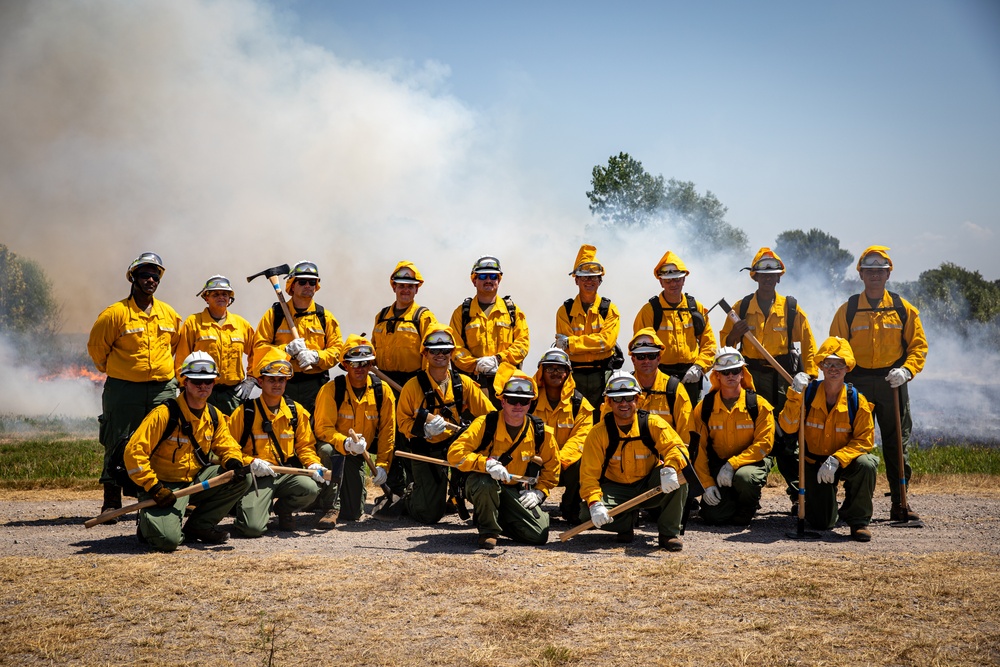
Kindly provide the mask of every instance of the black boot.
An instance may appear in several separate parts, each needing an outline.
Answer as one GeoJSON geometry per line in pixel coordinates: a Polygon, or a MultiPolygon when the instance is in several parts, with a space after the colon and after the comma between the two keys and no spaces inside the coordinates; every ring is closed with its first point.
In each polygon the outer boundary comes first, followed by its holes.
{"type": "MultiPolygon", "coordinates": [[[[111,482],[104,484],[104,498],[101,511],[103,513],[109,510],[118,509],[122,508],[122,495],[121,488],[111,482]]],[[[117,523],[117,519],[112,519],[103,523],[110,524],[117,523]]]]}

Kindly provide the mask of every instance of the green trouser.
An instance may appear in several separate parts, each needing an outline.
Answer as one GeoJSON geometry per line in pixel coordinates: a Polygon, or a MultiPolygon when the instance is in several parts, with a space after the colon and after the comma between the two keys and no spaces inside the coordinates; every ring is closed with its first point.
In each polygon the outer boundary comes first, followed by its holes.
{"type": "Polygon", "coordinates": [[[236,385],[220,385],[216,384],[208,400],[208,403],[218,408],[224,414],[230,416],[234,410],[241,405],[242,401],[235,395],[236,385]]]}
{"type": "Polygon", "coordinates": [[[851,383],[873,404],[873,414],[878,424],[881,435],[881,443],[891,498],[892,506],[900,505],[900,479],[909,480],[911,475],[908,453],[908,447],[912,426],[907,383],[899,387],[900,421],[902,428],[902,437],[904,460],[904,472],[899,471],[898,437],[894,409],[893,390],[885,379],[890,369],[886,367],[873,374],[853,372],[847,375],[846,381],[851,383]]]}
{"type": "Polygon", "coordinates": [[[178,384],[176,380],[143,382],[134,382],[108,377],[105,383],[102,398],[102,407],[103,413],[99,418],[99,439],[105,450],[102,471],[99,481],[103,484],[112,484],[114,480],[110,477],[109,470],[110,456],[117,442],[133,432],[152,409],[172,398],[176,398],[178,384]]]}
{"type": "Polygon", "coordinates": [[[563,518],[567,521],[575,524],[580,513],[580,508],[582,501],[580,494],[580,481],[579,477],[580,469],[580,460],[578,460],[571,465],[561,470],[559,480],[559,486],[566,487],[559,506],[563,518]]]}
{"type": "Polygon", "coordinates": [[[595,425],[600,419],[601,406],[604,402],[604,393],[607,379],[610,373],[598,368],[585,368],[583,369],[573,369],[572,374],[577,389],[591,404],[594,408],[594,421],[595,425]]]}
{"type": "Polygon", "coordinates": [[[717,506],[710,506],[703,498],[700,510],[700,516],[705,523],[711,525],[722,525],[734,520],[738,523],[747,523],[758,510],[762,489],[766,484],[767,478],[773,464],[769,457],[765,457],[761,462],[744,465],[735,470],[731,487],[717,487],[720,492],[721,500],[717,506]]]}
{"type": "MultiPolygon", "coordinates": [[[[181,522],[189,502],[196,505],[187,522],[188,527],[206,530],[213,528],[228,514],[230,510],[244,495],[251,483],[248,477],[241,481],[232,482],[176,499],[175,503],[169,507],[152,507],[139,511],[139,529],[142,536],[153,548],[162,551],[174,551],[183,541],[181,522]]],[[[167,487],[175,491],[200,482],[204,482],[223,472],[219,465],[205,467],[191,482],[161,482],[167,487]]],[[[140,489],[137,500],[140,502],[150,499],[151,495],[140,489]]]]}
{"type": "Polygon", "coordinates": [[[340,510],[341,504],[340,498],[342,480],[344,473],[345,456],[341,454],[330,444],[318,440],[315,447],[322,465],[331,471],[331,482],[327,485],[323,485],[320,489],[315,501],[315,507],[320,510],[327,511],[334,509],[340,510]]]}
{"type": "Polygon", "coordinates": [[[786,436],[785,441],[779,438],[780,431],[777,427],[778,417],[787,400],[786,392],[789,386],[773,367],[765,362],[750,359],[747,365],[753,380],[756,393],[767,400],[774,407],[775,431],[775,440],[771,453],[779,472],[786,482],[786,493],[792,502],[797,502],[798,492],[798,459],[797,432],[786,436]]]}
{"type": "Polygon", "coordinates": [[[340,513],[339,520],[344,521],[355,521],[362,516],[367,498],[366,480],[368,476],[365,472],[367,466],[362,456],[353,455],[344,457],[344,468],[340,492],[340,513]]]}
{"type": "Polygon", "coordinates": [[[252,481],[245,495],[238,501],[234,528],[246,537],[258,537],[267,530],[273,500],[277,499],[274,508],[275,513],[290,512],[303,509],[314,501],[319,492],[318,484],[308,476],[282,474],[276,477],[266,476],[256,478],[256,491],[252,481]]]}
{"type": "Polygon", "coordinates": [[[821,464],[806,463],[805,472],[805,519],[812,527],[822,530],[831,529],[836,525],[838,518],[852,527],[868,526],[873,513],[873,496],[877,476],[878,458],[870,454],[864,454],[855,459],[845,468],[839,468],[836,472],[835,482],[831,484],[819,483],[816,476],[821,464]],[[837,497],[837,485],[838,481],[844,481],[845,499],[838,512],[837,497]]]}
{"type": "MultiPolygon", "coordinates": [[[[445,514],[448,494],[450,468],[440,465],[411,460],[411,470],[413,482],[409,494],[405,496],[407,514],[414,520],[426,524],[433,524],[439,522],[445,514]]],[[[434,447],[426,455],[440,459],[446,459],[447,448],[434,447]]]]}
{"type": "MultiPolygon", "coordinates": [[[[600,530],[618,533],[624,533],[634,529],[635,518],[639,509],[659,508],[660,512],[657,522],[659,537],[668,538],[680,535],[682,518],[688,492],[688,484],[682,484],[679,489],[667,494],[659,494],[624,513],[615,516],[611,522],[602,526],[600,530]]],[[[614,508],[649,490],[660,486],[660,466],[656,466],[646,478],[631,484],[622,484],[605,480],[601,485],[603,496],[602,500],[609,511],[614,508]]],[[[589,507],[582,503],[580,513],[581,522],[590,520],[589,507]]]]}
{"type": "Polygon", "coordinates": [[[544,544],[548,541],[550,517],[540,506],[527,511],[519,502],[521,485],[511,485],[501,484],[487,474],[474,472],[469,474],[466,483],[466,495],[472,502],[474,509],[474,518],[479,535],[504,535],[518,542],[539,545],[544,544]]]}

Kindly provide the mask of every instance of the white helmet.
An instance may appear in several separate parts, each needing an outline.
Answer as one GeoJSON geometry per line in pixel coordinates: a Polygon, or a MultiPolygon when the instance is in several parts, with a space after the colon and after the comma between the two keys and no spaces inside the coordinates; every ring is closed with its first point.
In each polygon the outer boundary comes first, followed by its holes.
{"type": "Polygon", "coordinates": [[[563,350],[558,348],[548,348],[543,354],[539,360],[538,367],[545,365],[562,365],[569,369],[572,369],[571,363],[567,353],[563,350]]]}
{"type": "Polygon", "coordinates": [[[623,371],[614,371],[607,383],[604,394],[606,397],[629,396],[633,396],[638,395],[641,391],[640,385],[635,377],[628,373],[623,371]]]}
{"type": "Polygon", "coordinates": [[[196,351],[191,353],[185,358],[179,371],[179,375],[184,378],[193,379],[213,379],[218,377],[218,370],[216,362],[208,353],[201,351],[196,351]]]}
{"type": "Polygon", "coordinates": [[[734,347],[725,346],[719,349],[716,355],[713,366],[713,371],[721,371],[740,368],[746,366],[745,360],[741,353],[734,347]]]}
{"type": "Polygon", "coordinates": [[[143,252],[135,259],[130,264],[126,272],[126,277],[129,282],[133,282],[133,272],[139,267],[145,265],[150,265],[158,267],[160,276],[164,274],[165,268],[159,255],[152,252],[143,252]]]}
{"type": "Polygon", "coordinates": [[[227,291],[231,293],[230,304],[235,300],[234,291],[228,278],[221,275],[212,275],[206,282],[196,296],[203,296],[206,292],[213,291],[227,291]]]}

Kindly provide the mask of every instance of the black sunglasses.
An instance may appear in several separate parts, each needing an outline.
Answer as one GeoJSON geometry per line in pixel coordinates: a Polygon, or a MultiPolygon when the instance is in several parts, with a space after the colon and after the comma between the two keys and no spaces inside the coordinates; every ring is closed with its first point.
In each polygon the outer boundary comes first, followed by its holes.
{"type": "Polygon", "coordinates": [[[355,369],[367,368],[371,366],[373,362],[369,360],[363,361],[350,361],[346,362],[348,367],[355,369]]]}
{"type": "Polygon", "coordinates": [[[719,374],[727,376],[733,376],[738,374],[742,372],[742,366],[741,368],[722,370],[717,371],[719,374]]]}
{"type": "Polygon", "coordinates": [[[193,385],[200,386],[208,386],[214,384],[215,380],[213,379],[188,379],[187,381],[193,385]]]}
{"type": "Polygon", "coordinates": [[[637,395],[627,395],[623,396],[613,396],[609,397],[612,403],[618,403],[631,402],[637,399],[637,395]]]}
{"type": "Polygon", "coordinates": [[[646,361],[651,361],[656,359],[659,355],[659,353],[635,353],[631,356],[633,356],[635,360],[646,361]]]}
{"type": "Polygon", "coordinates": [[[504,400],[509,404],[513,406],[526,406],[530,404],[532,399],[527,397],[518,397],[513,396],[509,397],[505,397],[504,400]]]}
{"type": "Polygon", "coordinates": [[[316,286],[318,283],[318,279],[312,279],[298,278],[295,282],[299,284],[310,286],[316,286]]]}
{"type": "Polygon", "coordinates": [[[140,280],[152,280],[155,282],[160,282],[160,275],[155,273],[147,273],[143,273],[135,274],[135,277],[140,280]]]}

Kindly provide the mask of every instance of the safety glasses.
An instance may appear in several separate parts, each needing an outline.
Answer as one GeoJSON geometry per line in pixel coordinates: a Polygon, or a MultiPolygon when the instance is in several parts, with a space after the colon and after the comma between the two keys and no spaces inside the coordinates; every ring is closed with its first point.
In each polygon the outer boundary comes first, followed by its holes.
{"type": "Polygon", "coordinates": [[[632,355],[635,360],[644,361],[649,361],[656,360],[660,356],[659,353],[633,353],[632,355]]]}
{"type": "Polygon", "coordinates": [[[569,373],[569,369],[564,366],[560,365],[543,365],[543,373],[551,375],[560,375],[569,373]]]}
{"type": "Polygon", "coordinates": [[[215,383],[215,379],[210,378],[208,379],[188,379],[187,382],[193,385],[202,387],[207,386],[213,385],[215,383]]]}
{"type": "Polygon", "coordinates": [[[358,369],[367,368],[373,365],[373,362],[370,360],[366,360],[362,361],[350,361],[346,362],[347,366],[353,369],[358,369]]]}
{"type": "Polygon", "coordinates": [[[494,281],[499,280],[501,274],[495,273],[477,273],[477,279],[481,280],[494,281]]]}
{"type": "Polygon", "coordinates": [[[452,354],[454,348],[447,348],[445,349],[435,348],[433,349],[428,349],[427,351],[430,356],[448,356],[452,354]]]}
{"type": "Polygon", "coordinates": [[[151,280],[155,282],[160,282],[160,274],[147,272],[134,274],[136,278],[141,281],[147,280],[151,280]]]}
{"type": "Polygon", "coordinates": [[[296,284],[300,284],[308,286],[315,286],[319,283],[318,279],[306,278],[297,278],[295,281],[296,284]]]}
{"type": "Polygon", "coordinates": [[[504,397],[503,400],[512,406],[525,406],[529,405],[532,399],[527,397],[509,396],[511,397],[504,397]]]}
{"type": "Polygon", "coordinates": [[[204,296],[211,298],[225,297],[227,298],[231,296],[231,292],[219,290],[217,291],[209,291],[204,293],[204,296]]]}
{"type": "Polygon", "coordinates": [[[824,361],[823,363],[819,364],[819,367],[826,372],[839,372],[846,371],[847,367],[846,364],[841,363],[824,361]]]}
{"type": "Polygon", "coordinates": [[[611,402],[617,404],[629,402],[632,402],[636,400],[636,395],[625,395],[623,396],[614,396],[608,397],[611,402]]]}
{"type": "Polygon", "coordinates": [[[721,375],[726,376],[734,376],[742,373],[742,366],[741,368],[721,370],[715,371],[721,375]]]}

